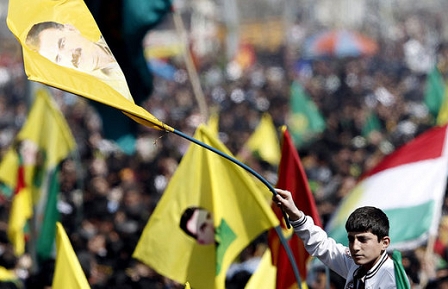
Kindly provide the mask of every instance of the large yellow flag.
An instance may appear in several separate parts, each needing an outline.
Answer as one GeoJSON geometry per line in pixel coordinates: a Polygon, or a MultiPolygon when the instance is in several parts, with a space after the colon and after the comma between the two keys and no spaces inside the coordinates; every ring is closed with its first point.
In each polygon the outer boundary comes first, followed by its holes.
{"type": "Polygon", "coordinates": [[[269,163],[274,166],[278,166],[281,157],[279,139],[277,131],[273,122],[272,117],[268,113],[264,113],[261,118],[260,122],[246,143],[245,148],[249,149],[253,153],[259,156],[263,160],[269,163]]]}
{"type": "Polygon", "coordinates": [[[62,114],[54,104],[46,89],[38,88],[35,94],[35,99],[30,111],[26,122],[16,137],[14,146],[7,151],[0,164],[0,183],[8,188],[16,191],[13,201],[13,206],[10,212],[10,229],[9,236],[16,246],[16,253],[20,254],[24,252],[23,228],[27,219],[34,213],[36,234],[37,250],[46,255],[50,255],[54,239],[55,227],[55,220],[58,215],[56,205],[58,189],[52,185],[58,182],[56,175],[57,167],[76,147],[75,141],[67,124],[62,114]]]}
{"type": "Polygon", "coordinates": [[[135,104],[129,91],[125,77],[119,65],[115,59],[90,12],[82,0],[10,0],[8,9],[7,24],[22,46],[25,70],[29,79],[62,89],[118,109],[136,121],[147,126],[173,132],[171,127],[163,123],[143,108],[135,104]]]}
{"type": "Polygon", "coordinates": [[[56,247],[57,245],[56,257],[55,270],[53,279],[52,288],[59,289],[57,288],[72,289],[85,289],[90,288],[90,286],[74,251],[72,247],[69,239],[61,223],[57,222],[56,224],[57,228],[56,247]]]}
{"type": "MultiPolygon", "coordinates": [[[[162,275],[182,283],[189,282],[194,289],[225,289],[225,275],[229,266],[243,249],[254,239],[269,228],[279,225],[278,220],[252,178],[245,170],[219,155],[195,145],[190,145],[144,230],[135,250],[133,256],[150,266],[162,275]]],[[[195,138],[228,154],[228,150],[205,125],[200,125],[195,134],[195,138]]]]}
{"type": "Polygon", "coordinates": [[[252,275],[245,287],[245,289],[261,289],[259,288],[268,289],[275,289],[276,285],[276,279],[277,269],[272,263],[271,252],[269,248],[267,248],[262,257],[258,265],[256,271],[252,275]]]}

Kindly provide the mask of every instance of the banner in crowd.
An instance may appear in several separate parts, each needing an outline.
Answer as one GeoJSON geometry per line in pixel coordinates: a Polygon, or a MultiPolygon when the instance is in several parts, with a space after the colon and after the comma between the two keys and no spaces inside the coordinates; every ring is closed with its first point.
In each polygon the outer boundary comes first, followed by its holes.
{"type": "Polygon", "coordinates": [[[315,138],[317,134],[321,133],[325,129],[326,125],[325,121],[318,108],[299,83],[295,82],[291,85],[290,92],[290,111],[287,123],[295,144],[298,148],[306,145],[315,138]]]}
{"type": "Polygon", "coordinates": [[[433,118],[437,119],[439,114],[443,107],[445,102],[446,84],[441,73],[440,72],[437,66],[434,66],[432,70],[427,74],[426,79],[424,94],[424,102],[433,118]]]}
{"type": "Polygon", "coordinates": [[[54,276],[52,284],[52,288],[79,289],[89,289],[90,287],[85,274],[73,249],[64,228],[60,222],[56,222],[57,231],[56,240],[56,256],[54,276]]]}
{"type": "MultiPolygon", "coordinates": [[[[192,144],[182,159],[145,228],[134,252],[133,256],[155,269],[158,273],[181,283],[189,282],[192,288],[201,289],[225,289],[226,270],[244,248],[263,232],[280,224],[252,177],[242,168],[208,150],[192,144]]],[[[206,126],[200,125],[193,137],[230,155],[228,150],[206,126]]]]}
{"type": "Polygon", "coordinates": [[[264,113],[261,118],[259,123],[245,144],[242,150],[247,150],[247,152],[255,155],[259,159],[263,160],[267,162],[273,166],[278,166],[280,159],[280,147],[278,139],[279,139],[277,130],[273,122],[272,117],[268,113],[264,113]]]}
{"type": "MultiPolygon", "coordinates": [[[[283,127],[281,158],[279,166],[278,175],[277,188],[284,189],[291,192],[295,202],[305,214],[312,217],[316,225],[322,226],[312,192],[309,186],[307,177],[292,139],[286,127],[283,127]]],[[[294,287],[298,287],[291,263],[283,246],[280,246],[278,236],[274,230],[270,230],[268,239],[272,255],[272,262],[277,268],[276,285],[275,289],[286,289],[294,287]]],[[[291,230],[287,230],[285,225],[282,221],[282,226],[284,229],[285,238],[287,239],[299,271],[302,281],[306,281],[307,273],[307,263],[310,257],[303,244],[302,240],[291,230]]],[[[272,207],[279,220],[283,219],[281,210],[273,202],[272,207]]]]}
{"type": "MultiPolygon", "coordinates": [[[[55,223],[58,218],[58,212],[56,207],[57,195],[59,191],[58,165],[76,149],[76,144],[69,128],[63,116],[52,100],[46,89],[41,88],[36,90],[35,99],[30,111],[26,122],[18,134],[12,147],[7,151],[0,164],[0,180],[4,186],[11,188],[25,187],[30,192],[32,201],[34,222],[32,227],[35,232],[30,232],[36,247],[38,257],[45,259],[50,256],[54,242],[55,230],[55,223]],[[24,184],[16,183],[19,179],[20,157],[22,160],[24,184]]],[[[11,214],[27,212],[24,206],[22,212],[13,210],[11,214]]],[[[16,215],[11,215],[9,219],[14,219],[16,215]]]]}
{"type": "Polygon", "coordinates": [[[154,128],[173,131],[173,129],[159,120],[140,106],[136,105],[131,95],[124,75],[119,65],[102,35],[92,15],[82,0],[55,1],[51,0],[36,0],[31,2],[23,0],[10,0],[8,8],[7,25],[22,45],[25,71],[30,80],[40,82],[93,100],[118,109],[139,123],[154,128]]]}
{"type": "Polygon", "coordinates": [[[383,160],[361,177],[357,185],[342,201],[326,227],[328,234],[339,242],[347,245],[347,239],[345,229],[345,222],[352,211],[361,206],[369,205],[377,207],[385,211],[390,221],[391,248],[400,249],[412,249],[421,244],[431,236],[436,236],[441,215],[442,205],[446,189],[448,169],[447,132],[447,126],[433,128],[425,132],[387,156],[383,160]]]}

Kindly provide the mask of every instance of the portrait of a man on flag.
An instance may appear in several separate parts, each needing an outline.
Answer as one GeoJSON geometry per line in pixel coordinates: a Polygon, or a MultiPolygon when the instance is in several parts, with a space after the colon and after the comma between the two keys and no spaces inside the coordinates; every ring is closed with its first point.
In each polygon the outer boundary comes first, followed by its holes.
{"type": "Polygon", "coordinates": [[[95,41],[89,39],[82,35],[81,31],[73,25],[68,23],[64,24],[53,21],[42,21],[44,22],[35,23],[27,33],[25,44],[32,50],[38,53],[47,59],[58,65],[77,70],[95,77],[108,84],[129,100],[133,100],[128,88],[124,74],[102,35],[95,41]]]}

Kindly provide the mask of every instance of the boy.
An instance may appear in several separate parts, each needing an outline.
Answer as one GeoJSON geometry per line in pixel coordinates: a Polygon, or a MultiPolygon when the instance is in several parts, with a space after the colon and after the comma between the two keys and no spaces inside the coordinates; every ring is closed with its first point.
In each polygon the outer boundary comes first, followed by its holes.
{"type": "Polygon", "coordinates": [[[277,193],[274,197],[274,201],[287,212],[291,225],[295,232],[303,241],[305,247],[309,254],[318,258],[326,265],[341,276],[347,279],[344,288],[363,289],[383,289],[396,288],[393,260],[388,257],[386,250],[390,243],[389,232],[389,221],[384,212],[377,208],[367,206],[356,209],[349,217],[346,222],[346,228],[348,235],[349,247],[338,244],[319,227],[314,225],[312,218],[304,215],[296,206],[289,191],[276,189],[277,193]]]}

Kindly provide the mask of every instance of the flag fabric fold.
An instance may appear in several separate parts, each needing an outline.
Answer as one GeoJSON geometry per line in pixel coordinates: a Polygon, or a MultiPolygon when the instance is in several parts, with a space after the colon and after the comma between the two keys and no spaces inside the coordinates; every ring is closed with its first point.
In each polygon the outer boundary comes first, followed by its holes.
{"type": "Polygon", "coordinates": [[[5,185],[12,188],[26,187],[30,192],[32,203],[32,224],[30,233],[37,245],[37,255],[45,259],[49,257],[52,252],[56,227],[55,226],[58,216],[56,205],[58,191],[58,165],[76,149],[76,145],[70,130],[61,113],[52,101],[46,89],[42,88],[36,90],[35,99],[30,111],[26,122],[18,134],[15,141],[18,147],[9,149],[0,163],[0,181],[5,185]],[[24,186],[18,182],[20,175],[18,175],[21,156],[23,160],[24,186]]]}
{"type": "Polygon", "coordinates": [[[142,125],[173,132],[173,129],[159,120],[143,108],[135,104],[129,91],[125,76],[109,48],[88,8],[82,0],[67,0],[63,1],[43,0],[37,0],[30,3],[24,0],[11,0],[8,7],[7,24],[10,30],[16,37],[22,46],[25,71],[30,80],[43,83],[93,100],[118,109],[142,125]]]}
{"type": "MultiPolygon", "coordinates": [[[[194,289],[224,289],[227,269],[243,249],[260,234],[280,224],[252,178],[244,169],[208,150],[192,144],[186,152],[144,230],[132,256],[153,268],[159,273],[182,284],[188,281],[194,289]],[[181,228],[182,218],[189,211],[197,212],[197,220],[187,218],[185,226],[190,232],[181,228]],[[207,242],[199,236],[200,232],[206,233],[214,239],[207,242]],[[191,227],[199,232],[195,238],[191,233],[191,227]],[[212,221],[213,229],[207,229],[212,221]]],[[[228,150],[205,125],[199,125],[194,137],[200,141],[230,155],[228,150]]]]}
{"type": "Polygon", "coordinates": [[[394,263],[394,268],[396,283],[396,288],[399,289],[409,289],[411,288],[409,280],[406,272],[403,266],[402,261],[402,256],[400,251],[396,250],[395,249],[392,253],[392,259],[394,263]]]}
{"type": "Polygon", "coordinates": [[[448,156],[446,135],[447,126],[435,127],[421,134],[411,141],[385,157],[382,161],[361,177],[353,190],[343,199],[327,225],[326,230],[330,236],[340,243],[348,245],[345,230],[345,221],[353,210],[364,205],[376,206],[384,211],[389,217],[390,225],[391,249],[412,249],[420,245],[431,236],[436,235],[441,215],[442,204],[446,189],[448,169],[448,156]],[[403,220],[420,220],[410,226],[404,225],[403,220]]]}
{"type": "Polygon", "coordinates": [[[61,223],[57,221],[56,225],[57,229],[56,248],[56,255],[55,270],[52,284],[52,288],[79,289],[87,289],[91,287],[88,282],[77,257],[72,247],[69,239],[61,223]]]}
{"type": "MultiPolygon", "coordinates": [[[[300,160],[299,154],[287,129],[283,126],[282,131],[283,131],[281,151],[281,158],[278,171],[278,176],[277,187],[283,189],[291,191],[293,198],[301,210],[307,215],[312,217],[316,225],[322,226],[313,195],[309,186],[306,174],[300,160]]],[[[276,289],[286,289],[298,286],[292,267],[285,250],[281,245],[275,230],[270,230],[269,235],[269,246],[271,250],[273,264],[277,267],[276,284],[276,289]]],[[[291,230],[284,230],[285,239],[287,239],[299,271],[302,280],[306,280],[307,272],[307,263],[310,256],[305,249],[302,240],[291,230]]],[[[272,208],[276,214],[278,219],[282,220],[282,211],[273,203],[272,208]]],[[[282,227],[285,229],[286,225],[282,221],[282,227]]]]}

